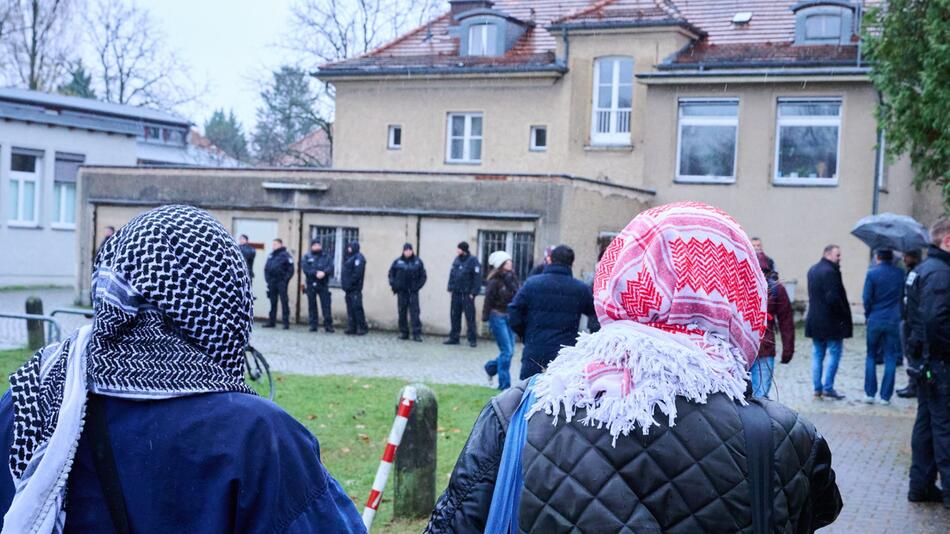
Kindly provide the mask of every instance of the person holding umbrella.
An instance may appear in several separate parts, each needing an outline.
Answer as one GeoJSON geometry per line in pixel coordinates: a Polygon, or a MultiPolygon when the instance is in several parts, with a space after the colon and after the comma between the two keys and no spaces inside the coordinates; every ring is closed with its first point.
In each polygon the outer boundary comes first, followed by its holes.
{"type": "Polygon", "coordinates": [[[876,369],[876,360],[879,355],[883,356],[885,367],[880,389],[880,404],[889,406],[894,387],[897,362],[901,355],[900,332],[901,302],[904,274],[902,270],[894,264],[894,253],[885,249],[876,251],[877,264],[869,269],[865,281],[863,293],[863,301],[866,323],[867,354],[864,386],[866,403],[870,404],[874,403],[878,388],[876,369]]]}

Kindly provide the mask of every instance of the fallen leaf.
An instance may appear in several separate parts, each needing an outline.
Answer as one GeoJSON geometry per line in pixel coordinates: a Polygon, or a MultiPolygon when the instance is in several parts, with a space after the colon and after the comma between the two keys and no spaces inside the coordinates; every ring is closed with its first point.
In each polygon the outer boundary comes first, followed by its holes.
{"type": "Polygon", "coordinates": [[[358,433],[358,438],[363,442],[367,444],[371,443],[370,442],[370,437],[366,434],[360,433],[359,435],[358,433]]]}
{"type": "Polygon", "coordinates": [[[321,423],[319,426],[319,428],[327,428],[327,425],[321,423]]]}
{"type": "Polygon", "coordinates": [[[366,427],[366,426],[362,424],[358,424],[354,426],[356,427],[354,428],[359,429],[365,429],[366,427]]]}
{"type": "Polygon", "coordinates": [[[457,412],[459,408],[458,406],[453,406],[453,411],[456,411],[457,412]]]}
{"type": "Polygon", "coordinates": [[[445,428],[440,426],[439,428],[438,426],[438,432],[445,432],[446,430],[445,428]]]}
{"type": "Polygon", "coordinates": [[[345,447],[344,446],[341,450],[341,451],[343,454],[347,454],[350,452],[351,452],[349,448],[345,447]]]}
{"type": "Polygon", "coordinates": [[[452,431],[454,433],[459,433],[462,431],[458,428],[453,428],[452,431]]]}
{"type": "Polygon", "coordinates": [[[309,414],[308,416],[307,414],[307,419],[310,420],[314,420],[318,417],[317,416],[313,414],[309,414]]]}
{"type": "Polygon", "coordinates": [[[363,384],[363,386],[361,386],[365,389],[370,389],[372,386],[369,384],[363,384]]]}

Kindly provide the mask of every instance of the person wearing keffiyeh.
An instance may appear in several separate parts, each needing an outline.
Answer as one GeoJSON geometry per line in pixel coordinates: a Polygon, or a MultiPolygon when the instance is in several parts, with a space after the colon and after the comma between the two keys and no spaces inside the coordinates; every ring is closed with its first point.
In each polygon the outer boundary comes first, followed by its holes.
{"type": "Polygon", "coordinates": [[[542,374],[497,396],[484,408],[456,465],[448,487],[433,510],[426,533],[454,532],[729,532],[769,530],[761,523],[754,525],[752,517],[766,506],[775,532],[811,532],[834,521],[842,506],[827,444],[813,425],[788,408],[767,400],[750,399],[749,372],[767,322],[766,283],[750,241],[738,223],[725,212],[702,203],[686,202],[655,207],[640,214],[611,242],[598,265],[593,289],[600,332],[579,335],[575,346],[563,348],[542,374]],[[761,414],[758,437],[771,435],[774,490],[771,497],[753,501],[743,409],[761,414]]]}
{"type": "Polygon", "coordinates": [[[164,206],[135,217],[99,248],[93,276],[93,325],[80,328],[64,341],[45,347],[10,376],[10,389],[0,400],[0,429],[8,455],[8,469],[0,471],[0,510],[3,514],[2,533],[117,532],[365,532],[354,505],[320,462],[317,439],[279,407],[259,397],[243,381],[243,353],[250,335],[253,303],[248,272],[237,245],[224,227],[204,211],[186,206],[164,206]],[[111,462],[102,461],[102,451],[111,448],[111,462]]]}

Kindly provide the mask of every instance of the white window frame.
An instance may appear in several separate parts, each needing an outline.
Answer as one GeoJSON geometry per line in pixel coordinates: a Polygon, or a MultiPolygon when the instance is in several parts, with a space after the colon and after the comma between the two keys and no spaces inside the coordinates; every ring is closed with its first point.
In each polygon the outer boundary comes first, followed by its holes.
{"type": "Polygon", "coordinates": [[[497,26],[490,23],[477,23],[469,26],[468,31],[468,56],[474,56],[491,57],[499,55],[497,49],[497,44],[496,39],[489,39],[490,28],[494,28],[496,33],[495,37],[497,38],[497,26]],[[477,42],[482,43],[482,48],[479,54],[473,51],[473,45],[477,42]],[[477,36],[478,40],[472,38],[477,36]]]}
{"type": "Polygon", "coordinates": [[[619,108],[620,70],[621,61],[629,61],[631,65],[631,73],[633,73],[635,66],[633,58],[628,56],[604,56],[594,60],[591,107],[590,141],[592,145],[600,145],[627,146],[631,145],[633,93],[633,75],[629,81],[631,88],[631,101],[630,108],[619,108]],[[611,101],[610,108],[598,108],[600,77],[600,65],[605,62],[613,62],[611,85],[611,101]],[[598,117],[599,113],[609,113],[609,124],[607,132],[597,132],[598,117]],[[626,131],[621,130],[625,123],[626,131]]]}
{"type": "Polygon", "coordinates": [[[775,142],[773,165],[773,185],[818,186],[838,186],[841,169],[841,161],[842,119],[844,107],[844,100],[840,97],[817,97],[811,98],[796,97],[792,98],[779,98],[776,103],[775,112],[776,121],[775,130],[775,142]],[[779,169],[781,141],[780,135],[782,126],[836,126],[838,130],[836,150],[836,167],[834,176],[830,178],[790,177],[779,177],[779,169]],[[779,110],[780,105],[786,103],[812,103],[814,102],[833,102],[839,105],[837,116],[798,116],[781,118],[779,110]]]}
{"type": "Polygon", "coordinates": [[[63,218],[67,207],[66,194],[64,194],[64,188],[71,187],[73,191],[73,199],[75,204],[76,196],[76,182],[54,181],[54,187],[53,191],[55,207],[53,215],[53,219],[50,224],[51,228],[69,230],[74,230],[76,227],[76,210],[74,206],[73,217],[73,221],[64,221],[63,218]]]}
{"type": "Polygon", "coordinates": [[[17,195],[17,208],[16,213],[8,213],[7,223],[9,227],[34,228],[39,226],[39,215],[42,192],[42,178],[45,161],[43,156],[36,156],[35,168],[33,172],[17,171],[12,170],[12,157],[15,151],[11,152],[10,170],[8,184],[4,196],[10,195],[10,184],[18,182],[17,195]],[[32,182],[34,186],[34,193],[33,220],[26,220],[21,218],[24,212],[24,182],[32,182]]]}
{"type": "Polygon", "coordinates": [[[388,150],[400,150],[402,147],[402,129],[401,125],[396,124],[388,125],[387,146],[388,150]],[[395,131],[398,129],[400,133],[400,138],[398,145],[395,141],[395,131]]]}
{"type": "Polygon", "coordinates": [[[739,145],[739,98],[680,98],[677,103],[677,143],[675,167],[675,178],[677,182],[692,183],[706,183],[725,184],[736,183],[739,145]],[[681,162],[682,132],[684,124],[689,125],[729,126],[735,126],[735,135],[733,161],[733,176],[708,176],[680,175],[681,162]],[[694,116],[683,117],[681,113],[682,105],[691,103],[726,103],[735,104],[737,111],[735,117],[723,117],[719,116],[699,117],[694,116]]]}
{"type": "Polygon", "coordinates": [[[547,151],[548,144],[548,140],[547,133],[548,129],[546,125],[532,125],[530,128],[529,150],[535,152],[542,152],[547,151]],[[539,130],[544,130],[545,134],[545,143],[542,147],[536,144],[536,132],[539,130]]]}
{"type": "Polygon", "coordinates": [[[479,112],[453,112],[447,114],[446,129],[446,162],[457,164],[480,164],[485,150],[484,140],[485,124],[483,113],[479,112]],[[452,122],[454,117],[464,117],[464,122],[463,135],[460,137],[453,137],[452,132],[452,122]],[[456,159],[452,157],[452,141],[455,139],[461,139],[463,143],[463,151],[462,158],[456,159]],[[480,118],[482,123],[482,134],[477,136],[471,134],[472,119],[475,117],[480,118]],[[481,140],[481,148],[479,159],[472,159],[471,154],[471,145],[474,140],[481,140]]]}

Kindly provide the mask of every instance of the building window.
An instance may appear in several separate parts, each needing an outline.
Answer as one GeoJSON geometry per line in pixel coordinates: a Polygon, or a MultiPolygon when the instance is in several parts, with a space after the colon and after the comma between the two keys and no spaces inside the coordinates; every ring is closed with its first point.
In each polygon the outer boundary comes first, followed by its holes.
{"type": "Polygon", "coordinates": [[[390,125],[388,128],[388,149],[395,150],[401,149],[401,134],[402,130],[400,125],[390,125]]]}
{"type": "Polygon", "coordinates": [[[468,55],[473,56],[498,56],[497,43],[497,27],[493,24],[474,24],[469,27],[468,46],[468,55]]]}
{"type": "Polygon", "coordinates": [[[547,147],[547,130],[546,126],[531,126],[530,131],[530,151],[546,151],[547,147]]]}
{"type": "Polygon", "coordinates": [[[316,240],[320,242],[322,246],[324,254],[328,255],[333,258],[334,264],[334,276],[330,283],[339,284],[341,275],[345,249],[347,244],[359,240],[359,229],[354,227],[320,226],[311,226],[310,232],[311,241],[316,240]]]}
{"type": "Polygon", "coordinates": [[[826,100],[780,100],[778,104],[777,134],[775,170],[775,184],[808,185],[836,185],[838,178],[838,161],[841,99],[828,99],[826,100]]]}
{"type": "Polygon", "coordinates": [[[78,177],[78,171],[85,158],[81,155],[73,154],[57,153],[55,161],[54,180],[54,205],[52,223],[52,227],[71,229],[75,228],[76,218],[76,185],[78,177]]]}
{"type": "Polygon", "coordinates": [[[838,41],[841,36],[841,16],[828,14],[816,14],[808,16],[805,20],[805,38],[808,40],[829,40],[838,41]]]}
{"type": "Polygon", "coordinates": [[[610,245],[614,238],[619,234],[616,232],[599,232],[597,239],[597,248],[598,252],[597,261],[599,262],[610,245]]]}
{"type": "Polygon", "coordinates": [[[632,104],[633,76],[633,59],[624,57],[609,57],[595,60],[591,136],[591,144],[618,145],[630,145],[630,128],[632,104]]]}
{"type": "Polygon", "coordinates": [[[8,191],[8,223],[12,226],[37,226],[40,196],[40,178],[42,170],[42,152],[40,151],[14,148],[11,155],[11,162],[8,191]]]}
{"type": "Polygon", "coordinates": [[[738,100],[681,100],[679,104],[678,151],[677,181],[730,183],[735,181],[736,150],[738,125],[738,100]]]}
{"type": "Polygon", "coordinates": [[[478,235],[479,257],[482,267],[483,278],[487,276],[492,269],[487,260],[494,251],[505,250],[512,256],[514,270],[520,280],[524,281],[533,267],[534,241],[534,233],[497,230],[479,230],[478,235]]]}
{"type": "Polygon", "coordinates": [[[448,116],[447,161],[457,163],[481,163],[483,121],[481,113],[450,113],[448,116]]]}

